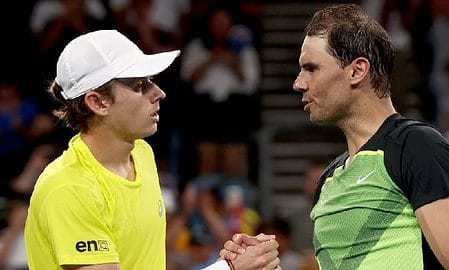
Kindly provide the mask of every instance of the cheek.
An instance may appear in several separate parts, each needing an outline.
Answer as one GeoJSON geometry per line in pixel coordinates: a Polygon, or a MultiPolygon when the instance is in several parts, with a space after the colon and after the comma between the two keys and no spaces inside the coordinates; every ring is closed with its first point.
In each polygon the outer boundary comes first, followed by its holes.
{"type": "Polygon", "coordinates": [[[139,112],[144,111],[145,107],[144,100],[142,99],[140,99],[128,97],[127,99],[122,102],[118,104],[117,104],[119,108],[120,112],[125,113],[125,112],[130,114],[131,116],[134,115],[138,114],[139,112]]]}
{"type": "Polygon", "coordinates": [[[327,108],[332,109],[337,109],[340,107],[345,106],[347,100],[343,93],[342,89],[337,85],[331,85],[323,95],[323,101],[327,108]]]}
{"type": "Polygon", "coordinates": [[[336,76],[330,76],[320,80],[316,88],[315,96],[318,100],[319,107],[324,108],[327,113],[333,114],[332,111],[338,111],[345,108],[348,104],[348,93],[346,93],[345,86],[340,77],[336,76]]]}
{"type": "Polygon", "coordinates": [[[142,118],[143,112],[143,106],[140,104],[129,102],[123,102],[115,104],[114,109],[114,110],[111,111],[111,118],[115,119],[115,122],[122,126],[127,126],[129,127],[135,124],[142,118]]]}
{"type": "Polygon", "coordinates": [[[316,81],[319,85],[318,90],[319,88],[319,90],[323,96],[327,96],[330,98],[336,98],[340,97],[343,93],[346,86],[345,85],[344,79],[341,73],[339,71],[338,73],[328,74],[330,75],[318,77],[316,81]]]}

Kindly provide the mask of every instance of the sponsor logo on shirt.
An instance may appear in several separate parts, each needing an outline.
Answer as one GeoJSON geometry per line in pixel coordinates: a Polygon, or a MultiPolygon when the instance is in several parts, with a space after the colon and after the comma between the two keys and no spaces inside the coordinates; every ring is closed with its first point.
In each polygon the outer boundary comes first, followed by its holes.
{"type": "Polygon", "coordinates": [[[162,201],[160,200],[158,200],[158,212],[160,217],[162,217],[163,211],[162,201]]]}
{"type": "Polygon", "coordinates": [[[105,240],[89,240],[85,241],[78,241],[75,245],[76,250],[81,253],[87,252],[102,251],[109,251],[108,242],[105,240]]]}
{"type": "Polygon", "coordinates": [[[373,170],[363,177],[360,176],[358,180],[357,181],[356,180],[357,184],[362,184],[369,176],[373,174],[376,170],[375,169],[373,170]]]}

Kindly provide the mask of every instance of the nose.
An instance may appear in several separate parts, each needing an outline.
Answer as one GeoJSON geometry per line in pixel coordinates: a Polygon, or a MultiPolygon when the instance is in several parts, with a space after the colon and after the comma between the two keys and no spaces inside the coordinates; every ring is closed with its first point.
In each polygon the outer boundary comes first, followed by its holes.
{"type": "Polygon", "coordinates": [[[302,77],[300,72],[296,78],[293,83],[292,87],[295,91],[302,92],[307,91],[307,85],[303,78],[302,77]]]}
{"type": "Polygon", "coordinates": [[[154,87],[151,92],[153,93],[150,96],[150,101],[151,103],[155,103],[165,98],[166,96],[165,92],[158,86],[156,84],[152,87],[154,87]]]}

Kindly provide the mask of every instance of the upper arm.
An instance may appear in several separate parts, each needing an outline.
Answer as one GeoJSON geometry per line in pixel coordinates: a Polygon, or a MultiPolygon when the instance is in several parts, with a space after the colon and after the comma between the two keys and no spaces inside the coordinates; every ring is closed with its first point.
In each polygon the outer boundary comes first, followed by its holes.
{"type": "Polygon", "coordinates": [[[64,265],[62,266],[64,270],[119,270],[119,265],[117,264],[98,264],[96,265],[64,265]]]}
{"type": "Polygon", "coordinates": [[[449,144],[435,129],[425,126],[409,128],[406,136],[400,141],[403,145],[399,148],[401,152],[398,160],[393,166],[400,168],[400,172],[395,180],[407,197],[415,210],[425,205],[449,196],[449,144]]]}
{"type": "Polygon", "coordinates": [[[449,197],[444,198],[425,205],[417,209],[415,213],[420,226],[423,233],[433,252],[442,265],[447,269],[449,269],[449,235],[447,232],[447,228],[449,228],[449,197]]]}
{"type": "Polygon", "coordinates": [[[119,258],[113,235],[109,224],[111,219],[109,213],[105,209],[103,205],[103,200],[94,187],[90,187],[79,185],[69,185],[63,186],[51,191],[47,196],[39,212],[39,218],[40,229],[48,242],[59,265],[80,265],[111,264],[113,265],[119,262],[119,258]]]}
{"type": "Polygon", "coordinates": [[[412,126],[401,133],[396,142],[391,148],[389,152],[390,161],[385,162],[390,165],[389,172],[395,182],[404,193],[415,211],[416,217],[422,232],[424,234],[423,245],[424,258],[426,256],[431,264],[437,260],[448,269],[449,267],[449,234],[447,234],[447,228],[449,228],[449,143],[436,130],[427,126],[412,126]],[[430,250],[433,254],[429,254],[430,250]]]}

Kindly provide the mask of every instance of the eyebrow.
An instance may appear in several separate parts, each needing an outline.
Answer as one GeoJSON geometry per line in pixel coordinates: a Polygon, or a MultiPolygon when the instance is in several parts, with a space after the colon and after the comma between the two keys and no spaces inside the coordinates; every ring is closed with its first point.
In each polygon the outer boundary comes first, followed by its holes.
{"type": "Polygon", "coordinates": [[[300,64],[300,68],[303,69],[309,70],[312,69],[316,69],[320,66],[318,64],[310,62],[305,62],[307,63],[300,64]]]}

